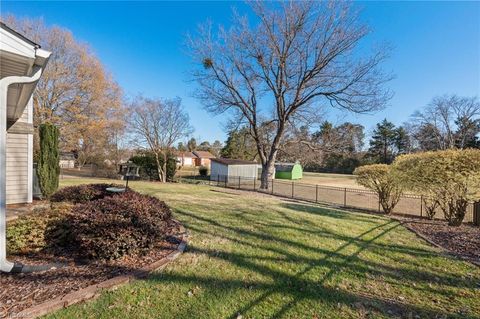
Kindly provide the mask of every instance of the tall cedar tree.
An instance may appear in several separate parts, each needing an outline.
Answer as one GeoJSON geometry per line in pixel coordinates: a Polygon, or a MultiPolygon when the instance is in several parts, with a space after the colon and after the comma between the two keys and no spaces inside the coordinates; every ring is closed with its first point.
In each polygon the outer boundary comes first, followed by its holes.
{"type": "Polygon", "coordinates": [[[40,188],[44,197],[48,198],[58,189],[60,168],[59,163],[59,152],[58,148],[59,132],[58,128],[54,125],[50,123],[44,123],[39,126],[39,135],[40,149],[37,170],[40,188]]]}

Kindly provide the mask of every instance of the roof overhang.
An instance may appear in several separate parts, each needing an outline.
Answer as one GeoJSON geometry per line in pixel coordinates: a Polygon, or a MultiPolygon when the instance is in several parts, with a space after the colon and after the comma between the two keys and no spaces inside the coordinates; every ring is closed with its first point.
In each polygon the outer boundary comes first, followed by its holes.
{"type": "MultiPolygon", "coordinates": [[[[0,80],[9,77],[30,77],[34,75],[39,71],[42,72],[49,59],[51,53],[40,48],[40,46],[31,41],[9,28],[4,24],[0,22],[0,80]]],[[[24,111],[26,106],[32,95],[38,81],[27,83],[15,83],[9,85],[7,95],[7,122],[14,123],[20,118],[24,111]]]]}

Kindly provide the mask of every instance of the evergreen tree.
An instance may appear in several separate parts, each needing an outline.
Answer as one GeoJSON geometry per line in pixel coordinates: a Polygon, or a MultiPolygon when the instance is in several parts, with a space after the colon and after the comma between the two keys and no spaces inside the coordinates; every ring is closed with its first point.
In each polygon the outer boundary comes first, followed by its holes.
{"type": "Polygon", "coordinates": [[[183,152],[187,151],[187,147],[182,143],[184,142],[179,142],[177,148],[178,151],[183,152]]]}
{"type": "Polygon", "coordinates": [[[416,141],[417,141],[418,145],[418,149],[421,151],[429,151],[441,149],[438,137],[440,134],[437,128],[433,125],[429,123],[425,123],[420,126],[416,131],[413,136],[416,141]]]}
{"type": "Polygon", "coordinates": [[[39,126],[39,139],[40,149],[37,168],[37,172],[39,183],[43,196],[48,197],[50,196],[58,189],[60,168],[59,163],[59,152],[58,147],[59,131],[57,127],[50,123],[44,123],[39,126]]]}
{"type": "Polygon", "coordinates": [[[380,163],[389,164],[393,161],[394,156],[395,148],[398,142],[398,133],[396,128],[394,124],[384,119],[382,122],[377,124],[372,137],[370,141],[370,147],[368,151],[368,156],[380,163]]]}
{"type": "Polygon", "coordinates": [[[248,128],[241,128],[238,130],[233,130],[228,133],[228,137],[224,147],[222,148],[221,152],[221,156],[227,158],[248,160],[252,160],[256,159],[257,155],[257,151],[255,142],[252,137],[249,133],[248,128]]]}
{"type": "Polygon", "coordinates": [[[410,153],[411,149],[411,145],[410,136],[407,131],[403,126],[401,126],[396,129],[396,139],[395,143],[396,149],[396,155],[405,154],[410,153]]]}
{"type": "Polygon", "coordinates": [[[197,143],[195,138],[191,138],[187,143],[187,147],[188,151],[190,151],[191,152],[196,150],[197,148],[197,143]]]}
{"type": "Polygon", "coordinates": [[[197,147],[197,150],[204,151],[212,152],[211,151],[212,148],[209,142],[208,141],[204,141],[197,147]]]}

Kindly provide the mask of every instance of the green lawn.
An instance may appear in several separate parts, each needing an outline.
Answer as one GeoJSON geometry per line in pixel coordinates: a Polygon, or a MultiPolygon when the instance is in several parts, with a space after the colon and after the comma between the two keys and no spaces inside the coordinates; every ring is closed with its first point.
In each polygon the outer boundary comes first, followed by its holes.
{"type": "MultiPolygon", "coordinates": [[[[443,317],[480,318],[480,269],[468,263],[445,256],[394,221],[387,218],[326,208],[245,193],[241,195],[225,193],[224,189],[198,185],[167,184],[131,182],[131,186],[137,190],[156,196],[167,202],[175,210],[175,217],[183,223],[190,233],[187,251],[163,271],[112,292],[107,292],[95,301],[70,307],[50,316],[52,318],[237,318],[240,314],[244,318],[382,318],[399,317],[410,318],[443,317]]],[[[61,181],[65,185],[88,181],[74,179],[61,181]]]]}

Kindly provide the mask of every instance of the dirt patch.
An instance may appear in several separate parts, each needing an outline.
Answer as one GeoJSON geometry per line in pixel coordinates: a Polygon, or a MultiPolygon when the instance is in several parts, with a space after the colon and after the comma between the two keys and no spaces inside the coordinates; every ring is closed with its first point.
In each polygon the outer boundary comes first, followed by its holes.
{"type": "Polygon", "coordinates": [[[466,259],[480,264],[480,227],[474,225],[469,223],[465,223],[457,227],[449,226],[447,222],[443,220],[428,220],[417,218],[397,217],[397,219],[401,220],[407,227],[423,236],[433,243],[451,252],[456,255],[466,259]]]}
{"type": "Polygon", "coordinates": [[[127,275],[163,258],[176,250],[181,241],[181,226],[176,222],[171,222],[166,240],[157,243],[153,249],[147,254],[142,256],[129,256],[113,261],[104,262],[100,261],[90,262],[83,262],[70,259],[64,256],[55,256],[46,252],[33,252],[7,256],[11,260],[31,265],[46,264],[54,262],[61,262],[68,265],[59,269],[27,274],[10,274],[0,273],[0,314],[0,318],[14,317],[24,310],[50,300],[121,275],[127,275]]]}

